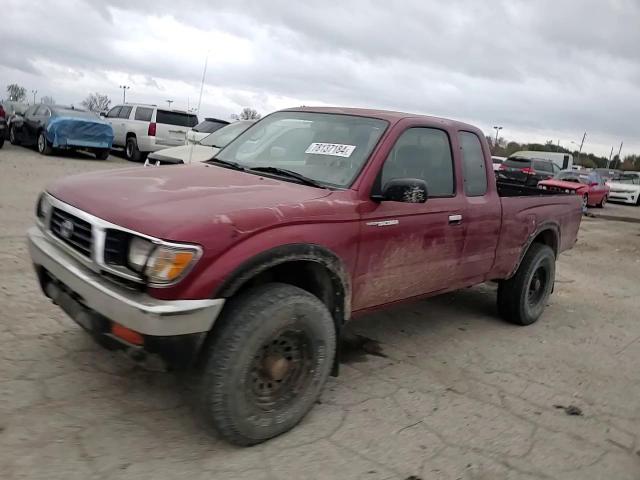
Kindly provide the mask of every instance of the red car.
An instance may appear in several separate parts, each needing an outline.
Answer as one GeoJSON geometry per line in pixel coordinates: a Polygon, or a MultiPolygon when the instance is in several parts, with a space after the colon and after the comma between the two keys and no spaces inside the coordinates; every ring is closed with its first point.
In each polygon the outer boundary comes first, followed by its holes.
{"type": "Polygon", "coordinates": [[[594,172],[564,171],[559,173],[552,179],[539,182],[538,188],[545,190],[559,191],[581,195],[583,199],[583,208],[590,206],[595,206],[601,208],[606,204],[609,194],[609,187],[601,176],[594,172]]]}

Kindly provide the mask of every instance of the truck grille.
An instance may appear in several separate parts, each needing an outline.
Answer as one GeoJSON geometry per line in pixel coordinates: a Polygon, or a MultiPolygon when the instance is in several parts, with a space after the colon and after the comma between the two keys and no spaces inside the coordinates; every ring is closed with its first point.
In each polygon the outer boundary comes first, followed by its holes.
{"type": "Polygon", "coordinates": [[[111,229],[107,229],[105,232],[105,240],[104,259],[105,263],[111,265],[126,266],[128,246],[130,235],[127,233],[119,230],[111,229]]]}
{"type": "Polygon", "coordinates": [[[51,233],[75,250],[87,257],[91,257],[92,246],[93,242],[92,233],[92,228],[90,223],[75,216],[63,210],[57,208],[53,208],[51,216],[50,227],[51,233]]]}

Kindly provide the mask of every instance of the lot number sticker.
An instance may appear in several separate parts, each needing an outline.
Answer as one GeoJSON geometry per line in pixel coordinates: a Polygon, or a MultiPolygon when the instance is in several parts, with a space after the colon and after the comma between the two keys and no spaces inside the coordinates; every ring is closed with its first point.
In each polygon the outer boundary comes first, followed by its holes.
{"type": "Polygon", "coordinates": [[[342,157],[350,157],[355,150],[356,146],[352,145],[338,144],[328,143],[313,143],[306,149],[305,153],[311,154],[326,155],[342,157]]]}

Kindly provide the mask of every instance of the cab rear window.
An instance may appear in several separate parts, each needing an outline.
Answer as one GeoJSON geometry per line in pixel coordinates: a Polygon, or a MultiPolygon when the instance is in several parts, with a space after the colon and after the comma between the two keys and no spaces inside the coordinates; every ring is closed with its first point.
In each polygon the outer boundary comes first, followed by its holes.
{"type": "Polygon", "coordinates": [[[198,124],[197,117],[191,114],[170,111],[158,110],[156,116],[156,123],[173,125],[191,128],[198,124]]]}
{"type": "Polygon", "coordinates": [[[518,168],[523,168],[530,167],[532,162],[528,159],[511,158],[506,160],[503,164],[505,167],[518,168]]]}

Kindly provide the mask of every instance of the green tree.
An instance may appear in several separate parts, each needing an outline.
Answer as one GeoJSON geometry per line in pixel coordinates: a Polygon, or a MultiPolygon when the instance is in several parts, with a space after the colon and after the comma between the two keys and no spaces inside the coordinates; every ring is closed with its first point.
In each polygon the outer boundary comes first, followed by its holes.
{"type": "Polygon", "coordinates": [[[15,83],[8,85],[6,89],[8,95],[10,100],[20,102],[26,100],[26,88],[23,87],[15,83]]]}

